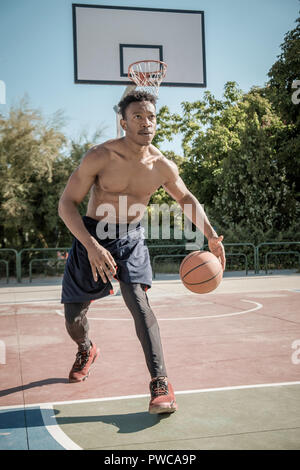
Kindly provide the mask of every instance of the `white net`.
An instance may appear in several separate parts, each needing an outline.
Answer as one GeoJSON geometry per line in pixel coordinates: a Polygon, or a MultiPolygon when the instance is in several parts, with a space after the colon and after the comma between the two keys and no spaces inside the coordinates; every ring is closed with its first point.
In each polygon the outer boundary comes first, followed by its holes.
{"type": "Polygon", "coordinates": [[[138,88],[146,91],[157,96],[158,96],[159,89],[160,85],[166,74],[167,66],[164,62],[151,60],[146,60],[132,63],[128,69],[128,77],[135,83],[138,88]]]}

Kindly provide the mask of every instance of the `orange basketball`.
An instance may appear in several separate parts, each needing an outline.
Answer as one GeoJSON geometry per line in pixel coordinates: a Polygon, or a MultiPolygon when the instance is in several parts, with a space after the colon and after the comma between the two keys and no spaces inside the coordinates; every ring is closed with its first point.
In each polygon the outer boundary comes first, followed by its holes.
{"type": "Polygon", "coordinates": [[[180,266],[180,271],[179,271],[181,280],[187,289],[188,288],[192,292],[201,294],[208,293],[217,288],[221,281],[223,276],[223,272],[221,264],[217,257],[208,251],[194,251],[184,258],[180,266]]]}

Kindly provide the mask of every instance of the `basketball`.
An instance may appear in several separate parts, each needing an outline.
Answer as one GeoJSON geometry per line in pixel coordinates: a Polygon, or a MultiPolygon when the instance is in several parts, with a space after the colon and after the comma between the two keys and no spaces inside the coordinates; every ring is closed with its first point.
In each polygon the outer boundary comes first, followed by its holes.
{"type": "Polygon", "coordinates": [[[221,264],[217,257],[209,251],[194,251],[184,258],[180,266],[180,277],[182,282],[186,288],[195,293],[201,294],[208,293],[216,289],[222,280],[223,272],[221,264]]]}

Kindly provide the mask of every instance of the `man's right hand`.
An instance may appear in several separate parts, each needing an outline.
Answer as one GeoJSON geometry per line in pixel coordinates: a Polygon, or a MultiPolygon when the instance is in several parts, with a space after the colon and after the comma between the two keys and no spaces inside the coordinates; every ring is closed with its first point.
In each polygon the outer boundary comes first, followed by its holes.
{"type": "Polygon", "coordinates": [[[110,252],[102,246],[92,237],[90,246],[87,249],[88,257],[91,267],[94,280],[97,282],[98,278],[98,272],[105,284],[109,280],[111,280],[113,275],[115,275],[117,267],[116,263],[110,252]]]}

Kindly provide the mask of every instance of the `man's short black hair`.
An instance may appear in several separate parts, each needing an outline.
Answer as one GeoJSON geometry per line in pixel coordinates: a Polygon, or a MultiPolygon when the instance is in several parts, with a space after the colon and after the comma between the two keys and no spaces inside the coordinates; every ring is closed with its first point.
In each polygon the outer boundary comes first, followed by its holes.
{"type": "Polygon", "coordinates": [[[153,95],[145,91],[133,91],[126,96],[120,101],[118,105],[119,109],[119,112],[124,120],[126,118],[125,116],[126,110],[130,103],[135,102],[140,102],[147,101],[151,102],[155,107],[156,103],[156,97],[153,95]]]}

